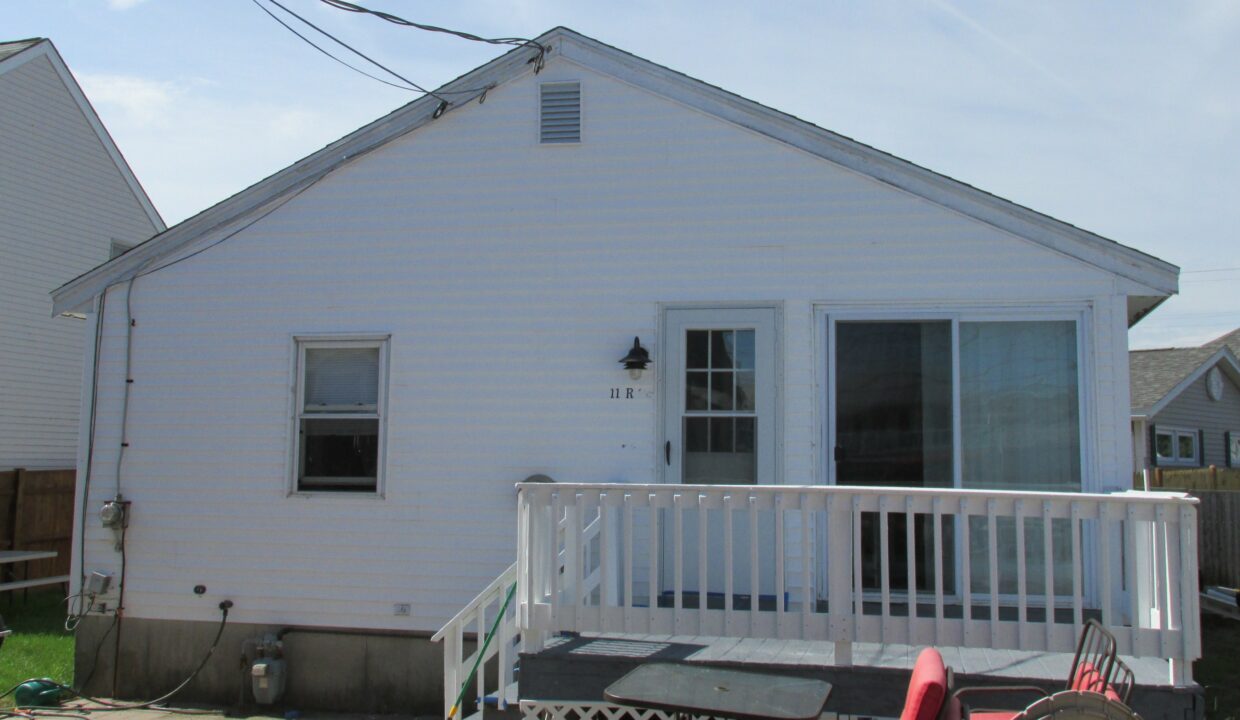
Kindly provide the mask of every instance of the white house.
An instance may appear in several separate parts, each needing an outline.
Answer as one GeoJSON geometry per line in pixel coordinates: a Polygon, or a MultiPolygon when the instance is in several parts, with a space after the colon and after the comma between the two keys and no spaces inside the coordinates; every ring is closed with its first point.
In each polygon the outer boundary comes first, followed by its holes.
{"type": "MultiPolygon", "coordinates": [[[[1130,487],[1127,329],[1177,288],[1177,267],[570,31],[559,27],[536,39],[547,53],[521,47],[457,79],[432,96],[411,103],[61,287],[55,309],[98,316],[94,430],[79,447],[81,492],[88,494],[83,570],[113,576],[79,634],[78,671],[90,672],[98,641],[121,639],[119,693],[140,695],[170,688],[193,668],[215,633],[221,600],[233,601],[221,651],[196,682],[202,697],[236,698],[235,650],[242,640],[287,627],[291,696],[299,706],[348,706],[360,684],[374,710],[439,701],[439,652],[426,639],[518,556],[515,483],[538,473],[568,483],[838,485],[954,489],[1105,493],[1130,487]],[[117,496],[129,503],[126,530],[102,527],[93,514],[117,496]],[[617,363],[636,338],[653,363],[637,378],[617,363]]],[[[1030,565],[1056,589],[1008,573],[999,581],[1043,598],[1080,584],[1080,562],[1059,530],[1030,543],[1030,565]]],[[[749,592],[811,596],[805,563],[762,573],[749,592]]],[[[1027,509],[1046,507],[1045,529],[1068,515],[1068,503],[1036,496],[1027,509]]],[[[921,587],[928,560],[919,550],[916,563],[893,557],[921,587]]],[[[1194,629],[1165,626],[1184,653],[1191,656],[1194,629]]],[[[1034,634],[1055,648],[1072,625],[1034,634]]],[[[95,682],[108,682],[112,653],[104,651],[95,682]]],[[[859,572],[875,582],[879,571],[868,558],[859,572]]],[[[1002,514],[1017,493],[995,493],[1002,514]]],[[[1107,507],[1091,494],[1083,513],[1107,507]]]]}
{"type": "Polygon", "coordinates": [[[0,470],[73,468],[76,464],[84,349],[88,333],[83,322],[53,319],[50,291],[165,228],[162,221],[50,40],[36,38],[0,43],[0,363],[0,470]]]}

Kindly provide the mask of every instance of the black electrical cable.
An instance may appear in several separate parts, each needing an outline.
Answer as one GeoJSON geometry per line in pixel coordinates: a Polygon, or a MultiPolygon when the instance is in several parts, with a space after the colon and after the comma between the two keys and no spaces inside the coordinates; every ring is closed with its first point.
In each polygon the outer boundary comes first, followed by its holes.
{"type": "Polygon", "coordinates": [[[85,679],[78,685],[83,688],[88,687],[90,682],[93,678],[97,668],[98,668],[101,651],[105,644],[108,637],[116,627],[118,617],[114,614],[111,622],[97,643],[91,667],[85,679]]]}
{"type": "Polygon", "coordinates": [[[251,0],[251,2],[279,24],[318,51],[340,64],[354,71],[371,79],[395,88],[417,93],[417,89],[393,83],[371,74],[353,65],[334,55],[299,32],[265,7],[257,0],[251,0]]]}
{"type": "Polygon", "coordinates": [[[403,82],[419,91],[437,98],[444,103],[450,103],[446,98],[432,91],[426,89],[359,51],[320,27],[293,11],[277,0],[266,0],[269,2],[331,40],[337,44],[403,82]]]}
{"type": "Polygon", "coordinates": [[[229,610],[232,606],[232,601],[226,600],[220,603],[221,619],[216,634],[210,647],[195,670],[177,686],[167,693],[155,699],[136,703],[115,703],[85,694],[71,687],[58,683],[53,683],[62,690],[88,701],[99,704],[104,707],[91,707],[88,711],[97,712],[118,711],[148,708],[168,700],[184,689],[188,684],[194,680],[206,665],[217,649],[228,619],[229,610]]]}
{"type": "Polygon", "coordinates": [[[499,45],[510,45],[520,47],[536,47],[539,52],[537,67],[541,69],[547,50],[546,46],[532,39],[516,37],[486,38],[470,33],[412,21],[392,14],[367,8],[345,0],[319,0],[326,5],[349,12],[371,15],[397,25],[416,28],[424,31],[448,34],[471,41],[499,45]]]}

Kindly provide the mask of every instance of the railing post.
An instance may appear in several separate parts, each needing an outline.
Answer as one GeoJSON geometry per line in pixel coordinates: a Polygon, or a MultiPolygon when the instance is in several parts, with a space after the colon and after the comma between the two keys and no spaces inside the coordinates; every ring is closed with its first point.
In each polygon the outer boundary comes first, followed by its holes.
{"type": "Polygon", "coordinates": [[[827,541],[826,556],[828,564],[828,610],[830,614],[829,636],[835,646],[835,664],[842,666],[852,666],[852,643],[856,635],[853,596],[852,563],[854,556],[861,549],[853,547],[853,525],[855,519],[850,498],[840,493],[832,493],[827,500],[827,541]]]}
{"type": "Polygon", "coordinates": [[[1199,601],[1197,545],[1196,509],[1191,505],[1183,504],[1179,508],[1180,580],[1179,624],[1183,640],[1181,657],[1169,659],[1170,680],[1173,685],[1182,687],[1192,683],[1192,661],[1201,656],[1199,617],[1199,601]]]}

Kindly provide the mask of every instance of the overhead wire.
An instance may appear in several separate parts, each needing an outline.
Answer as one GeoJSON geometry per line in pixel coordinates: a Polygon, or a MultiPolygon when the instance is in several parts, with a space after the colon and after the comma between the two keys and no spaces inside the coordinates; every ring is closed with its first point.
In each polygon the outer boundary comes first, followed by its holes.
{"type": "Polygon", "coordinates": [[[436,98],[445,104],[450,104],[449,100],[436,92],[427,89],[400,74],[356,49],[289,8],[277,0],[266,0],[272,4],[347,50],[358,56],[392,76],[400,80],[418,91],[436,98]]]}
{"type": "Polygon", "coordinates": [[[353,13],[368,14],[394,24],[432,32],[447,34],[471,41],[499,45],[508,45],[520,47],[534,47],[538,49],[537,69],[541,69],[547,48],[536,40],[518,37],[487,38],[470,33],[413,21],[382,11],[372,9],[344,0],[319,0],[328,6],[353,13]]]}
{"type": "Polygon", "coordinates": [[[251,2],[279,24],[318,51],[338,63],[366,77],[394,88],[411,92],[418,92],[418,89],[390,82],[357,67],[334,55],[298,31],[269,10],[257,0],[251,0],[251,2]]]}

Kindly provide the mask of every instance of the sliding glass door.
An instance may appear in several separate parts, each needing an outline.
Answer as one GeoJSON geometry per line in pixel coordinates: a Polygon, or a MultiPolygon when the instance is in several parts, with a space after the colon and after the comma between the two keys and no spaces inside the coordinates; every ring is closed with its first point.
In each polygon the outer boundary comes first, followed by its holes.
{"type": "MultiPolygon", "coordinates": [[[[1080,491],[1082,486],[1081,372],[1076,314],[1036,318],[999,319],[961,314],[923,318],[828,317],[828,419],[830,480],[837,484],[888,487],[936,487],[1044,491],[1080,491]]],[[[891,514],[886,531],[890,557],[886,572],[890,589],[908,591],[908,563],[914,564],[916,589],[926,592],[935,586],[931,517],[916,515],[911,529],[902,514],[891,514]],[[915,557],[907,557],[907,532],[914,532],[915,557]]],[[[882,539],[877,517],[862,516],[863,586],[876,589],[881,585],[883,570],[879,555],[882,539]]],[[[1052,571],[1056,593],[1071,589],[1070,528],[1065,520],[1052,524],[1052,571]]],[[[979,594],[1016,592],[1013,564],[1004,565],[993,583],[982,557],[972,557],[971,591],[979,594]]],[[[1043,593],[1045,558],[1041,521],[1030,521],[1025,529],[1031,595],[1043,593]]],[[[985,517],[974,517],[969,527],[973,548],[984,548],[988,533],[997,532],[1001,554],[1014,554],[1016,529],[1012,521],[990,529],[985,517]]],[[[945,588],[956,587],[956,523],[948,518],[941,529],[945,588]]]]}

